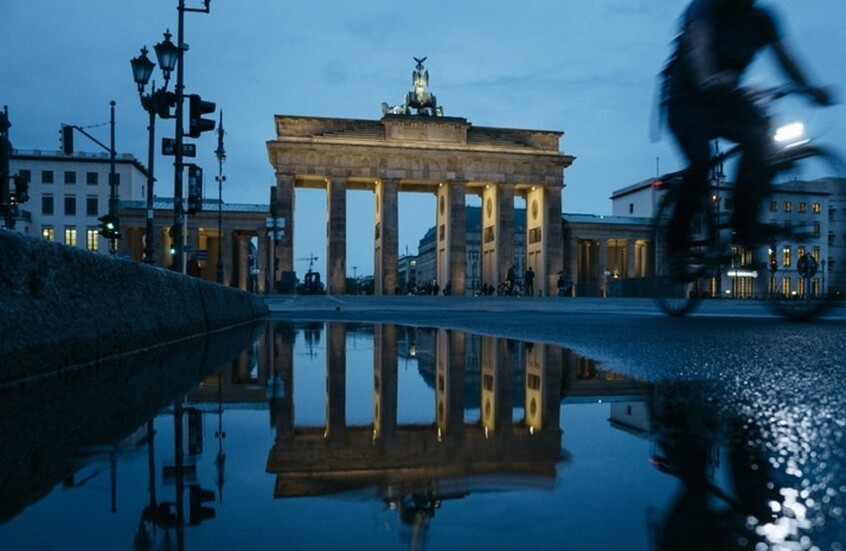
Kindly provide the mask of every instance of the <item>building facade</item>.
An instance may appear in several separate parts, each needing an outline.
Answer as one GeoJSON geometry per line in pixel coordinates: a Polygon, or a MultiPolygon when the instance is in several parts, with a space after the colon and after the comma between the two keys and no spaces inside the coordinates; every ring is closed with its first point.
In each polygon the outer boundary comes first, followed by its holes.
{"type": "MultiPolygon", "coordinates": [[[[109,179],[110,169],[110,159],[108,154],[75,153],[67,155],[57,151],[34,151],[15,150],[10,159],[10,171],[21,175],[29,181],[29,202],[22,205],[16,229],[26,235],[37,236],[94,252],[108,253],[108,242],[98,234],[99,226],[98,218],[108,213],[110,193],[109,179]]],[[[143,198],[146,190],[147,170],[130,154],[117,154],[115,164],[118,184],[117,191],[119,199],[135,200],[143,198]]]]}
{"type": "MultiPolygon", "coordinates": [[[[10,172],[28,179],[30,200],[20,206],[15,229],[21,233],[54,241],[96,253],[110,254],[108,241],[100,235],[100,218],[109,212],[111,160],[108,154],[77,152],[68,155],[58,151],[35,151],[14,150],[10,160],[10,172]]],[[[258,292],[268,288],[262,277],[272,263],[272,246],[264,228],[270,205],[222,204],[220,209],[223,244],[219,246],[218,213],[218,200],[203,200],[203,211],[188,217],[186,240],[190,273],[211,281],[216,281],[218,250],[222,251],[225,284],[258,292]]],[[[128,260],[143,261],[146,242],[146,199],[148,176],[147,169],[132,154],[118,154],[115,159],[116,189],[121,236],[115,254],[128,260]]],[[[173,198],[155,197],[153,206],[155,266],[172,267],[171,246],[175,240],[170,230],[173,223],[173,198]]]]}
{"type": "MultiPolygon", "coordinates": [[[[775,293],[800,297],[810,294],[814,296],[831,291],[830,281],[842,281],[846,268],[846,195],[843,181],[827,179],[781,182],[762,206],[761,221],[782,226],[789,225],[801,236],[789,241],[777,242],[751,250],[730,244],[731,261],[719,273],[699,281],[700,291],[704,296],[721,296],[727,298],[764,298],[775,293]],[[815,260],[819,268],[813,277],[806,279],[798,273],[798,260],[808,254],[815,260]]],[[[648,179],[615,191],[612,195],[612,210],[616,215],[653,216],[665,191],[664,181],[648,179]]],[[[732,184],[712,184],[711,204],[720,220],[728,220],[734,207],[732,184]]]]}

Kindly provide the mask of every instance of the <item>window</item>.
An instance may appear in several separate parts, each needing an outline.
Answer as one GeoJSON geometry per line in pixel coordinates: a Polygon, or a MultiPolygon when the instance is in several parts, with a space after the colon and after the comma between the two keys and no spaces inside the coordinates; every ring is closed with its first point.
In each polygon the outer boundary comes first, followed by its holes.
{"type": "Polygon", "coordinates": [[[49,241],[55,241],[55,229],[51,226],[42,226],[42,238],[49,241]]]}
{"type": "Polygon", "coordinates": [[[629,203],[629,214],[632,214],[634,210],[634,205],[633,203],[629,203]]]}
{"type": "Polygon", "coordinates": [[[724,200],[725,210],[729,211],[733,210],[733,199],[729,198],[728,198],[724,200]]]}
{"type": "Polygon", "coordinates": [[[76,246],[77,242],[77,232],[76,228],[66,227],[64,231],[64,244],[71,246],[76,246]]]}
{"type": "Polygon", "coordinates": [[[53,171],[44,170],[46,171],[42,171],[42,183],[45,184],[50,184],[54,183],[54,175],[53,171]]]}
{"type": "Polygon", "coordinates": [[[778,208],[778,205],[777,201],[773,200],[769,202],[769,211],[772,212],[777,212],[778,208]]]}
{"type": "Polygon", "coordinates": [[[73,171],[65,171],[64,174],[64,183],[67,184],[75,184],[76,182],[76,173],[73,171]]]}
{"type": "Polygon", "coordinates": [[[806,252],[807,252],[805,247],[799,247],[797,250],[797,258],[801,258],[805,256],[806,252]]]}
{"type": "Polygon", "coordinates": [[[789,277],[783,277],[782,280],[782,292],[784,296],[790,296],[791,292],[791,278],[789,277]]]}
{"type": "Polygon", "coordinates": [[[29,170],[23,169],[18,171],[19,176],[23,178],[25,182],[31,182],[31,171],[29,170]]]}
{"type": "Polygon", "coordinates": [[[784,247],[783,250],[783,259],[782,266],[787,267],[791,266],[791,248],[789,247],[784,247]]]}
{"type": "Polygon", "coordinates": [[[812,252],[812,256],[817,263],[818,265],[820,261],[820,248],[815,246],[812,252]]]}
{"type": "Polygon", "coordinates": [[[54,214],[54,199],[52,195],[42,195],[42,215],[50,215],[54,214]]]}
{"type": "Polygon", "coordinates": [[[86,249],[95,252],[99,250],[99,234],[97,228],[88,228],[86,231],[86,249]]]}
{"type": "Polygon", "coordinates": [[[91,185],[97,185],[99,182],[99,174],[96,172],[87,172],[86,175],[86,184],[91,185]]]}
{"type": "Polygon", "coordinates": [[[96,216],[98,213],[98,198],[89,196],[86,200],[86,216],[96,216]]]}
{"type": "Polygon", "coordinates": [[[814,202],[816,203],[813,203],[812,208],[814,214],[819,214],[821,211],[821,205],[822,204],[814,202]]]}
{"type": "Polygon", "coordinates": [[[821,227],[819,222],[814,222],[813,225],[813,237],[818,238],[820,237],[821,233],[821,227]]]}
{"type": "Polygon", "coordinates": [[[76,197],[72,196],[66,196],[64,200],[64,215],[76,215],[76,197]]]}
{"type": "Polygon", "coordinates": [[[784,212],[788,213],[792,212],[792,202],[790,201],[785,201],[784,204],[784,212]]]}
{"type": "Polygon", "coordinates": [[[806,213],[807,209],[807,204],[804,202],[800,202],[798,205],[798,212],[801,213],[806,213]]]}

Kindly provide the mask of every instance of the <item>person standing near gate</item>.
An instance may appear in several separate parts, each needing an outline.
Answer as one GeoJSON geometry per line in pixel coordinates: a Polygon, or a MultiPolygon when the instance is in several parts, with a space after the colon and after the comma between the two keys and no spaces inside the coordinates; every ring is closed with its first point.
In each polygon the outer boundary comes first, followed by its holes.
{"type": "Polygon", "coordinates": [[[534,287],[533,285],[535,274],[531,266],[530,266],[526,272],[524,277],[525,281],[525,292],[526,296],[534,296],[534,287]]]}

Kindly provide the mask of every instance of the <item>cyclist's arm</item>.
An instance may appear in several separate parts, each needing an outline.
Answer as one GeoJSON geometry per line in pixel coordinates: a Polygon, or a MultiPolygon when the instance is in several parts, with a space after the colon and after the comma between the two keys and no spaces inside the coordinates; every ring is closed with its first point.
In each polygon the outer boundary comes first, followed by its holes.
{"type": "Polygon", "coordinates": [[[807,89],[809,94],[813,96],[815,100],[821,104],[825,104],[829,103],[830,99],[828,92],[824,89],[812,86],[791,52],[791,50],[786,43],[786,39],[780,39],[772,44],[773,49],[781,66],[790,78],[794,82],[800,86],[807,89]]]}

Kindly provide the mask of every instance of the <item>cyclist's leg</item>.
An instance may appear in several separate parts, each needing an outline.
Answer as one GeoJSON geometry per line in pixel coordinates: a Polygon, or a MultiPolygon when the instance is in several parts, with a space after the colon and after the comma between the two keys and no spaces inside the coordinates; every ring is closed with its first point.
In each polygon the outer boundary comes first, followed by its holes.
{"type": "Polygon", "coordinates": [[[682,181],[684,191],[680,195],[667,227],[667,244],[671,249],[684,247],[693,217],[700,208],[703,199],[708,194],[708,176],[711,162],[712,112],[709,106],[700,102],[683,102],[669,106],[668,121],[677,142],[687,159],[689,164],[682,181]]]}
{"type": "Polygon", "coordinates": [[[720,134],[739,144],[743,151],[738,168],[737,179],[734,195],[734,208],[731,223],[736,233],[735,241],[743,245],[754,245],[768,236],[760,235],[761,225],[758,220],[762,203],[767,191],[772,175],[767,166],[767,155],[770,147],[769,126],[767,118],[753,103],[744,97],[739,96],[727,102],[721,114],[720,134]]]}

